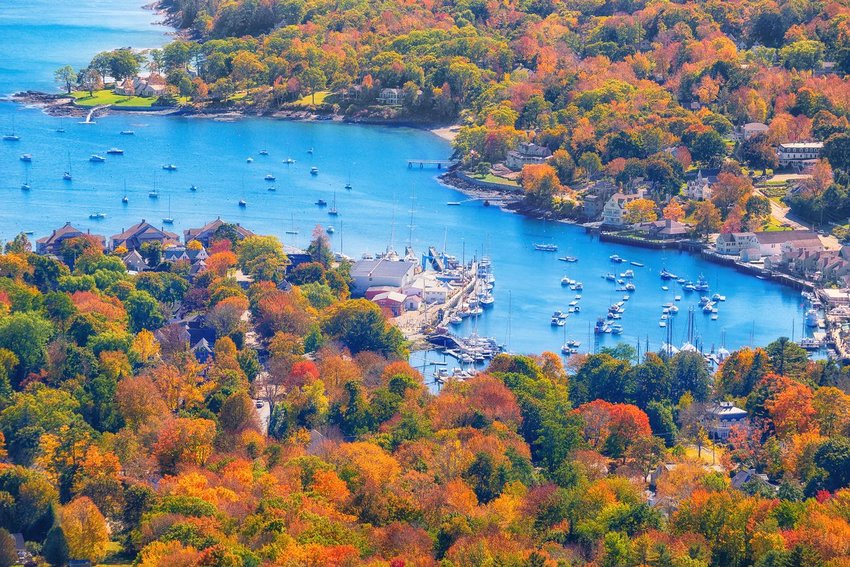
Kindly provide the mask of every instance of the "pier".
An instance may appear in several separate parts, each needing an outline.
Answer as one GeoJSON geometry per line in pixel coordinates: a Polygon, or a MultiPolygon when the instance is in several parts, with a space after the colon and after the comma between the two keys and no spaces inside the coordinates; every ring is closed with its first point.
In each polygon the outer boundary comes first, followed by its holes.
{"type": "Polygon", "coordinates": [[[439,160],[417,159],[407,159],[408,168],[413,168],[417,163],[420,169],[424,169],[426,165],[427,166],[434,166],[438,169],[448,168],[452,166],[455,162],[454,160],[439,160]]]}

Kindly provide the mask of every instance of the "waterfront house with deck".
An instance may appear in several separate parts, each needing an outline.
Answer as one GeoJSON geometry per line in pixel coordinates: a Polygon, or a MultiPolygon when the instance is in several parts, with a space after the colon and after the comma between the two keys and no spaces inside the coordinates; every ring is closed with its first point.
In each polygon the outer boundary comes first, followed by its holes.
{"type": "Polygon", "coordinates": [[[179,244],[179,235],[157,228],[144,220],[121,232],[110,237],[110,248],[114,250],[122,246],[129,250],[136,250],[141,248],[143,244],[150,242],[159,242],[165,249],[165,247],[179,244]]]}
{"type": "Polygon", "coordinates": [[[60,251],[62,243],[67,240],[84,236],[94,237],[100,243],[102,247],[105,246],[105,236],[91,234],[89,231],[83,231],[73,226],[70,222],[66,222],[66,224],[60,228],[55,230],[48,236],[41,238],[36,241],[36,252],[39,254],[45,254],[58,255],[60,251]]]}
{"type": "Polygon", "coordinates": [[[626,204],[642,197],[639,193],[629,194],[618,192],[610,197],[603,208],[602,215],[602,222],[603,226],[612,227],[623,227],[627,224],[625,219],[626,211],[626,204]]]}
{"type": "Polygon", "coordinates": [[[755,234],[751,232],[735,232],[731,233],[721,233],[717,238],[715,242],[715,249],[718,254],[739,256],[743,250],[755,248],[759,248],[759,243],[755,234]]]}
{"type": "Polygon", "coordinates": [[[379,104],[390,106],[400,106],[402,103],[404,94],[402,89],[396,88],[382,88],[377,99],[379,104]]]}
{"type": "MultiPolygon", "coordinates": [[[[199,228],[191,228],[184,231],[184,241],[187,245],[191,240],[196,240],[202,244],[205,248],[209,247],[211,240],[213,240],[218,230],[223,226],[229,224],[217,217],[216,219],[199,228]]],[[[254,235],[254,233],[238,224],[228,225],[234,227],[237,239],[241,240],[254,235]]]]}
{"type": "Polygon", "coordinates": [[[646,222],[635,225],[636,230],[645,234],[648,239],[655,240],[674,240],[687,238],[690,232],[690,227],[678,221],[667,219],[663,219],[652,222],[646,222]]]}
{"type": "Polygon", "coordinates": [[[525,165],[537,164],[541,164],[551,159],[552,153],[548,148],[530,142],[526,142],[520,144],[516,150],[512,150],[508,152],[505,164],[509,168],[516,171],[522,170],[525,165]]]}
{"type": "Polygon", "coordinates": [[[390,286],[397,289],[405,288],[413,281],[418,263],[405,260],[392,260],[380,258],[378,259],[365,259],[355,262],[351,269],[352,284],[351,289],[352,294],[362,296],[371,286],[390,286]]]}

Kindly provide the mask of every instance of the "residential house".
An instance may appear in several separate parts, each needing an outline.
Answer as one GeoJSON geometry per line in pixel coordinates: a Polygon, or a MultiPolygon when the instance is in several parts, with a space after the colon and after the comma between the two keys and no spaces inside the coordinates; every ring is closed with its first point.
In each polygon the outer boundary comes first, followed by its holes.
{"type": "Polygon", "coordinates": [[[780,167],[790,167],[798,169],[813,165],[820,158],[823,148],[823,143],[819,142],[804,142],[802,143],[792,143],[780,144],[777,150],[777,154],[780,167]]]}
{"type": "Polygon", "coordinates": [[[193,264],[200,261],[206,260],[209,256],[205,249],[203,247],[196,249],[184,246],[174,246],[167,249],[163,252],[163,259],[167,261],[187,261],[193,264]]]}
{"type": "Polygon", "coordinates": [[[41,238],[36,241],[36,252],[39,254],[47,254],[58,255],[63,242],[67,240],[83,236],[89,236],[94,237],[103,247],[105,244],[105,238],[100,235],[94,235],[87,231],[83,231],[72,226],[70,222],[66,222],[66,224],[60,228],[53,231],[49,236],[41,238]]]}
{"type": "MultiPolygon", "coordinates": [[[[199,228],[191,228],[184,231],[184,241],[187,245],[191,240],[197,240],[206,248],[210,247],[210,242],[216,234],[219,228],[228,223],[222,220],[218,216],[216,219],[199,228]]],[[[233,224],[238,239],[241,240],[254,235],[254,233],[238,224],[233,224]]]]}
{"type": "Polygon", "coordinates": [[[209,343],[206,338],[202,338],[192,347],[192,351],[199,363],[206,363],[213,355],[213,351],[209,343]]]}
{"type": "Polygon", "coordinates": [[[122,257],[122,261],[129,272],[141,272],[147,270],[149,267],[139,252],[135,249],[130,251],[122,257]]]}
{"type": "Polygon", "coordinates": [[[159,97],[166,93],[166,86],[164,82],[160,82],[157,77],[152,76],[147,78],[135,77],[126,79],[118,86],[113,90],[117,94],[127,96],[152,97],[159,97]]]}
{"type": "Polygon", "coordinates": [[[748,424],[748,416],[747,411],[737,407],[731,402],[722,401],[709,407],[706,411],[707,428],[710,437],[717,440],[726,441],[729,435],[731,428],[735,426],[742,426],[748,424]]]}
{"type": "Polygon", "coordinates": [[[403,102],[404,93],[402,89],[396,88],[382,88],[378,97],[377,98],[378,103],[381,104],[391,106],[400,106],[403,102]]]}
{"type": "Polygon", "coordinates": [[[766,134],[770,128],[766,124],[758,122],[745,123],[741,128],[741,136],[742,140],[746,141],[755,136],[761,134],[766,134]]]}
{"type": "Polygon", "coordinates": [[[759,245],[761,256],[771,256],[781,254],[783,247],[811,250],[819,250],[823,249],[823,245],[816,232],[808,230],[791,230],[789,231],[781,231],[759,232],[755,233],[759,245]]]}
{"type": "Polygon", "coordinates": [[[737,233],[721,233],[715,241],[715,249],[719,254],[728,255],[740,255],[742,251],[754,248],[759,248],[759,243],[755,234],[751,232],[739,232],[737,233]]]}
{"type": "Polygon", "coordinates": [[[626,212],[626,204],[642,197],[639,193],[630,194],[626,194],[619,192],[610,197],[603,208],[602,215],[602,225],[610,227],[624,227],[627,223],[625,218],[626,212]]]}
{"type": "Polygon", "coordinates": [[[525,165],[536,164],[541,164],[551,159],[552,153],[548,148],[529,142],[521,143],[517,149],[508,152],[505,164],[509,168],[515,171],[522,170],[525,165]]]}
{"type": "Polygon", "coordinates": [[[143,244],[150,242],[159,242],[165,248],[166,246],[179,244],[179,235],[157,228],[144,220],[121,232],[110,237],[110,248],[114,250],[122,246],[129,250],[136,250],[141,248],[143,244]]]}
{"type": "Polygon", "coordinates": [[[381,258],[377,259],[366,259],[355,262],[351,269],[352,284],[351,289],[352,294],[363,295],[371,286],[389,286],[399,289],[403,288],[410,284],[413,280],[418,263],[404,260],[398,261],[381,258]]]}
{"type": "Polygon", "coordinates": [[[745,486],[751,483],[762,483],[773,490],[774,492],[778,490],[778,486],[770,483],[769,478],[766,474],[760,474],[751,468],[749,469],[744,469],[737,472],[730,481],[730,486],[737,490],[743,490],[745,486]]]}
{"type": "Polygon", "coordinates": [[[687,199],[700,201],[709,200],[712,198],[711,181],[708,176],[703,176],[701,169],[695,177],[687,181],[686,192],[687,199]]]}

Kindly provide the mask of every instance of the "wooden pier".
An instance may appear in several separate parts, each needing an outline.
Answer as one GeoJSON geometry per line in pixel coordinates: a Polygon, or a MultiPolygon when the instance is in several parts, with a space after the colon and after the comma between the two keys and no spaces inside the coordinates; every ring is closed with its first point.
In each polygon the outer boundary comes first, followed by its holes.
{"type": "Polygon", "coordinates": [[[442,160],[412,159],[407,160],[408,168],[413,168],[417,163],[422,170],[427,166],[435,166],[439,169],[447,168],[456,163],[452,160],[442,160]]]}

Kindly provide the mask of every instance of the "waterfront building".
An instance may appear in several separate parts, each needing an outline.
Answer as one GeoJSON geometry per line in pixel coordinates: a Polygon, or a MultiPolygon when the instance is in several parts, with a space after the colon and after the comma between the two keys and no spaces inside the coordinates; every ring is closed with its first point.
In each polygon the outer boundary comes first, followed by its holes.
{"type": "Polygon", "coordinates": [[[152,97],[159,97],[166,93],[166,86],[165,81],[159,81],[157,76],[151,75],[149,78],[133,77],[125,79],[122,83],[113,89],[116,94],[127,96],[152,97]]]}
{"type": "Polygon", "coordinates": [[[644,233],[648,239],[657,240],[674,240],[688,237],[690,230],[689,226],[681,222],[669,219],[663,219],[658,221],[641,223],[634,226],[638,231],[644,233]]]}
{"type": "Polygon", "coordinates": [[[382,88],[378,97],[377,98],[378,103],[381,104],[391,106],[400,106],[403,101],[403,90],[398,88],[382,88]]]}
{"type": "Polygon", "coordinates": [[[41,238],[36,241],[36,252],[39,254],[45,254],[58,255],[63,242],[67,240],[83,236],[88,236],[93,237],[105,247],[105,237],[91,234],[90,231],[83,231],[74,227],[70,222],[66,222],[66,224],[60,228],[55,230],[48,236],[41,238]]]}
{"type": "Polygon", "coordinates": [[[777,155],[780,167],[791,167],[801,169],[814,164],[820,158],[823,148],[823,143],[819,142],[803,142],[801,143],[792,143],[780,144],[777,149],[777,155]]]}
{"type": "Polygon", "coordinates": [[[151,242],[159,242],[164,248],[170,245],[174,246],[179,244],[179,235],[159,229],[144,220],[121,232],[110,237],[110,248],[113,250],[123,246],[128,250],[136,250],[141,248],[144,243],[151,242]]]}
{"type": "Polygon", "coordinates": [[[712,196],[711,181],[708,176],[703,176],[702,171],[700,170],[695,178],[688,180],[686,190],[686,195],[688,199],[697,201],[710,200],[712,196]]]}
{"type": "Polygon", "coordinates": [[[751,232],[739,232],[737,233],[721,233],[717,238],[715,242],[715,249],[717,253],[725,255],[740,255],[742,251],[753,248],[759,248],[758,240],[755,234],[751,232]]]}
{"type": "Polygon", "coordinates": [[[813,250],[823,250],[823,245],[818,236],[815,232],[808,230],[792,230],[788,231],[781,231],[759,232],[755,233],[759,246],[761,256],[770,256],[782,253],[782,247],[798,249],[813,250]]]}
{"type": "Polygon", "coordinates": [[[625,220],[626,211],[625,207],[628,203],[637,199],[641,198],[641,194],[637,193],[631,194],[626,194],[618,192],[610,197],[603,208],[602,215],[602,224],[606,226],[615,227],[622,227],[627,224],[625,220]]]}
{"type": "Polygon", "coordinates": [[[394,318],[400,316],[404,311],[405,304],[408,298],[405,295],[398,292],[383,292],[373,297],[372,301],[384,309],[388,310],[394,318]]]}
{"type": "MultiPolygon", "coordinates": [[[[187,245],[191,240],[196,240],[202,244],[205,248],[209,247],[211,241],[219,229],[224,225],[229,224],[217,217],[216,219],[199,228],[191,228],[183,231],[184,237],[184,241],[187,245]]],[[[254,235],[254,233],[238,224],[231,224],[235,229],[237,237],[240,240],[254,235]]]]}
{"type": "Polygon", "coordinates": [[[708,422],[708,431],[711,438],[724,441],[728,438],[731,428],[735,426],[743,426],[747,424],[748,415],[746,410],[736,407],[732,402],[722,401],[709,407],[706,411],[706,415],[708,422]]]}
{"type": "Polygon", "coordinates": [[[507,167],[516,171],[522,170],[525,165],[541,164],[551,159],[552,153],[548,148],[529,142],[521,143],[517,149],[509,151],[505,162],[507,167]]]}
{"type": "Polygon", "coordinates": [[[372,286],[390,286],[398,289],[406,287],[413,280],[418,263],[404,260],[397,261],[380,258],[378,259],[368,259],[360,260],[354,263],[351,270],[352,283],[351,290],[353,295],[362,295],[372,286]]]}

